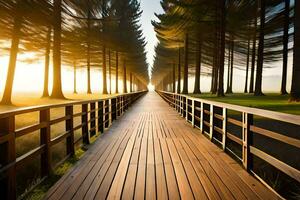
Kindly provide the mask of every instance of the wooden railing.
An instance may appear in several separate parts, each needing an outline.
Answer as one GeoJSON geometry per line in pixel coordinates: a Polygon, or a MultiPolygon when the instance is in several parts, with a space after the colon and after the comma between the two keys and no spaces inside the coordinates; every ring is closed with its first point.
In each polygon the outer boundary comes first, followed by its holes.
{"type": "Polygon", "coordinates": [[[218,145],[225,151],[237,158],[247,171],[251,173],[262,182],[270,188],[268,184],[253,170],[254,156],[269,164],[290,177],[299,184],[300,182],[300,135],[300,116],[247,107],[217,102],[196,98],[186,95],[177,94],[160,91],[156,92],[183,117],[196,128],[200,129],[202,133],[206,135],[210,140],[218,145]],[[279,159],[264,150],[258,148],[254,143],[253,138],[255,134],[272,140],[272,142],[267,148],[273,148],[272,143],[279,142],[275,148],[280,148],[276,150],[282,154],[279,159]],[[234,152],[227,144],[229,141],[234,143],[242,149],[240,155],[234,152]],[[280,126],[284,126],[286,130],[288,129],[297,136],[292,138],[289,134],[280,132],[280,126]],[[258,118],[257,121],[264,122],[268,121],[268,127],[261,122],[259,126],[254,123],[254,117],[258,118]],[[239,119],[228,114],[229,111],[234,112],[241,116],[239,119]],[[282,161],[282,159],[290,157],[293,163],[282,161]],[[236,129],[240,127],[241,133],[237,133],[236,129]],[[285,146],[290,149],[287,151],[285,150],[285,146]],[[232,132],[228,131],[231,126],[232,132]],[[284,154],[289,151],[289,155],[284,154]]]}
{"type": "Polygon", "coordinates": [[[125,94],[103,99],[87,101],[80,101],[69,103],[46,106],[41,106],[17,109],[17,110],[0,113],[0,163],[1,199],[16,199],[16,190],[17,186],[16,177],[19,170],[23,168],[28,164],[34,162],[35,158],[40,157],[40,163],[41,177],[47,177],[56,166],[75,154],[75,146],[82,144],[90,144],[90,138],[98,133],[103,133],[105,129],[109,128],[113,121],[123,114],[133,102],[147,92],[145,91],[140,92],[125,94]],[[17,157],[16,152],[16,139],[23,137],[36,131],[40,131],[40,142],[39,146],[24,154],[17,157]],[[39,119],[38,123],[29,126],[16,129],[16,116],[35,112],[39,112],[39,119]],[[53,146],[61,142],[65,142],[67,156],[55,166],[53,166],[51,153],[53,146]],[[51,127],[59,123],[65,123],[65,129],[62,133],[55,137],[51,137],[51,127]],[[51,109],[63,108],[65,111],[64,116],[55,119],[51,119],[51,109]],[[81,137],[76,140],[74,138],[74,133],[77,129],[82,131],[81,137]],[[79,125],[74,126],[74,120],[78,118],[82,121],[79,125]],[[81,106],[80,112],[74,113],[74,106],[81,106]]]}

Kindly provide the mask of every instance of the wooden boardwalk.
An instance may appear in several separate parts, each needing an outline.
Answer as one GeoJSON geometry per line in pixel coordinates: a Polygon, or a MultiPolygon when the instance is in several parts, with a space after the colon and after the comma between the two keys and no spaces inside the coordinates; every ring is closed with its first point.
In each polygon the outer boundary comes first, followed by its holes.
{"type": "Polygon", "coordinates": [[[46,199],[60,199],[64,200],[73,199],[171,199],[239,199],[279,199],[276,195],[249,174],[238,164],[201,134],[198,130],[194,129],[170,107],[156,93],[149,93],[143,97],[121,118],[113,125],[109,131],[101,136],[72,170],[61,179],[48,192],[46,199]]]}

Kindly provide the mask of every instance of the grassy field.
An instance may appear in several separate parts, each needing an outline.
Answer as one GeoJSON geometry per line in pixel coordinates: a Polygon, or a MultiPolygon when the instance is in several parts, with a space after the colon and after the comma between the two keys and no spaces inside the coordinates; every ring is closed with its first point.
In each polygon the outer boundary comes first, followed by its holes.
{"type": "Polygon", "coordinates": [[[199,98],[226,103],[244,106],[264,109],[269,110],[286,113],[298,115],[300,115],[300,102],[289,102],[289,96],[284,96],[277,94],[271,93],[264,96],[257,97],[250,94],[236,94],[226,95],[226,97],[217,97],[214,95],[206,93],[198,95],[190,94],[191,96],[199,98]]]}

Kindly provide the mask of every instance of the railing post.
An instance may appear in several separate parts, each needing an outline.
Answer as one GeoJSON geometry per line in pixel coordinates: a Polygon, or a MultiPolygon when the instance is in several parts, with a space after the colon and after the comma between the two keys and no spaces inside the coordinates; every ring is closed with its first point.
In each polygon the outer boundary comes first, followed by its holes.
{"type": "Polygon", "coordinates": [[[183,98],[184,97],[180,96],[180,115],[183,116],[183,98]]]}
{"type": "Polygon", "coordinates": [[[108,109],[109,108],[108,110],[109,114],[109,123],[108,127],[110,127],[112,123],[112,99],[109,99],[108,101],[109,105],[108,109]]]}
{"type": "Polygon", "coordinates": [[[73,156],[75,154],[74,141],[74,126],[73,109],[73,105],[69,106],[66,106],[65,111],[66,116],[67,116],[71,117],[67,120],[66,121],[66,131],[69,132],[69,135],[66,140],[67,146],[67,154],[73,156]]]}
{"type": "Polygon", "coordinates": [[[203,126],[204,118],[203,120],[204,114],[204,105],[202,101],[199,103],[201,103],[200,116],[200,129],[203,134],[203,126]]]}
{"type": "Polygon", "coordinates": [[[122,95],[121,100],[120,106],[121,104],[120,111],[120,115],[124,114],[123,113],[124,105],[124,95],[123,97],[122,95]]]}
{"type": "Polygon", "coordinates": [[[227,131],[227,108],[223,108],[223,123],[222,127],[223,127],[222,144],[222,149],[224,150],[226,149],[226,145],[227,131]]]}
{"type": "Polygon", "coordinates": [[[210,108],[210,135],[209,136],[211,141],[213,138],[214,124],[214,107],[211,103],[210,108]]]}
{"type": "Polygon", "coordinates": [[[45,145],[45,150],[41,155],[41,176],[43,177],[47,176],[51,173],[52,169],[51,162],[51,149],[50,151],[51,145],[51,136],[50,117],[50,109],[46,108],[48,109],[41,110],[40,113],[40,123],[46,123],[46,127],[41,129],[40,134],[40,143],[41,145],[45,145]]]}
{"type": "Polygon", "coordinates": [[[116,120],[117,118],[117,98],[113,98],[112,101],[112,121],[116,120]]]}
{"type": "Polygon", "coordinates": [[[95,112],[96,106],[94,102],[92,103],[90,103],[90,135],[92,136],[96,135],[96,120],[95,122],[96,114],[95,112]]]}
{"type": "MultiPolygon", "coordinates": [[[[4,147],[4,151],[1,151],[0,154],[2,159],[0,164],[4,166],[8,164],[13,163],[15,163],[16,159],[15,138],[15,116],[11,116],[6,118],[0,119],[0,137],[8,135],[8,139],[1,144],[0,145],[4,147]]],[[[12,200],[16,199],[16,169],[15,164],[13,164],[6,172],[6,176],[4,179],[5,193],[1,194],[1,198],[9,200],[12,199],[12,200]]]]}
{"type": "Polygon", "coordinates": [[[82,104],[82,132],[83,144],[90,144],[89,138],[88,125],[88,104],[82,104]]]}
{"type": "Polygon", "coordinates": [[[250,146],[252,145],[253,141],[253,135],[250,130],[250,127],[253,123],[253,115],[248,113],[243,112],[243,129],[242,133],[243,145],[243,165],[247,171],[250,171],[252,168],[253,161],[253,157],[251,153],[250,152],[250,146]]]}
{"type": "Polygon", "coordinates": [[[98,101],[98,132],[99,132],[103,133],[104,132],[103,117],[104,109],[103,105],[103,101],[98,101]]]}
{"type": "Polygon", "coordinates": [[[186,97],[185,101],[186,105],[185,103],[186,107],[185,105],[186,112],[185,113],[186,116],[185,117],[187,122],[188,120],[189,113],[188,115],[189,111],[188,113],[189,104],[188,103],[189,99],[186,97]]]}
{"type": "Polygon", "coordinates": [[[195,127],[195,100],[192,100],[192,126],[195,127]]]}
{"type": "Polygon", "coordinates": [[[104,106],[104,122],[105,120],[104,124],[104,128],[108,128],[109,126],[109,122],[110,124],[109,119],[109,115],[111,115],[107,112],[109,112],[109,100],[105,100],[104,103],[105,101],[104,106]]]}
{"type": "Polygon", "coordinates": [[[120,115],[120,107],[119,103],[120,101],[120,97],[117,97],[116,100],[116,120],[120,115]]]}

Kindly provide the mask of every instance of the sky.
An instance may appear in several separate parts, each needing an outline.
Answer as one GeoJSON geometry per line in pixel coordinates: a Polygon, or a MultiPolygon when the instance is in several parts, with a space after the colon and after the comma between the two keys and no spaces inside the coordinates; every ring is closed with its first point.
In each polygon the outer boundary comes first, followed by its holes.
{"type": "Polygon", "coordinates": [[[162,9],[160,4],[160,0],[141,0],[141,8],[143,11],[141,19],[141,23],[144,34],[146,38],[147,44],[146,48],[147,52],[147,61],[150,67],[153,65],[153,61],[155,53],[154,49],[156,44],[157,44],[157,40],[155,32],[151,23],[151,20],[156,20],[155,14],[153,13],[162,13],[162,9]]]}

